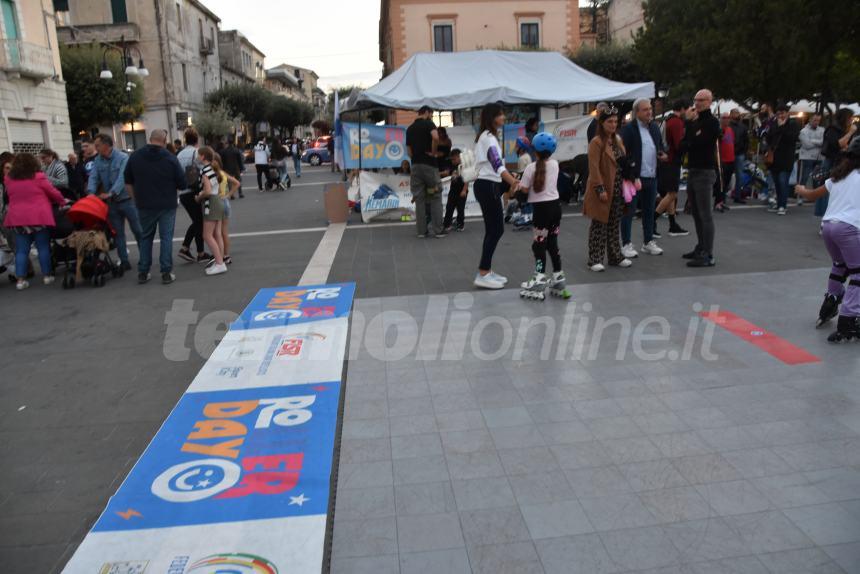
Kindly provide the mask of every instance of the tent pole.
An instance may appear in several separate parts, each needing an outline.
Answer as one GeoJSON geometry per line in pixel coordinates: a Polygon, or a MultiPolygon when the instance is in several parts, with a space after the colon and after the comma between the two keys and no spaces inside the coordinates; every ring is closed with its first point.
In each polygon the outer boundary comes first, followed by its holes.
{"type": "Polygon", "coordinates": [[[362,169],[362,157],[363,153],[362,148],[362,112],[363,111],[359,110],[358,115],[358,124],[359,136],[358,140],[359,154],[359,171],[363,170],[362,169]]]}
{"type": "Polygon", "coordinates": [[[555,119],[558,120],[559,118],[559,106],[557,102],[555,105],[555,119]]]}

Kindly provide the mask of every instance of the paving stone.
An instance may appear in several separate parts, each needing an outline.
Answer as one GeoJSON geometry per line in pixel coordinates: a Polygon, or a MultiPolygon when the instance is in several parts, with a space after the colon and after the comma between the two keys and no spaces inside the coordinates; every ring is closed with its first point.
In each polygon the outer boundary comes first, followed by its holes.
{"type": "Polygon", "coordinates": [[[497,452],[507,475],[518,475],[529,474],[537,472],[548,472],[561,470],[552,451],[547,447],[527,447],[529,448],[501,449],[497,452]]]}
{"type": "Polygon", "coordinates": [[[339,519],[349,520],[371,518],[380,518],[395,515],[395,507],[394,490],[390,487],[373,487],[369,488],[363,488],[343,489],[338,492],[336,499],[336,514],[339,519]]]}
{"type": "Polygon", "coordinates": [[[514,506],[517,502],[507,478],[481,478],[472,480],[459,481],[455,480],[452,484],[458,509],[463,511],[514,506]]]}
{"type": "Polygon", "coordinates": [[[397,516],[401,516],[425,514],[441,514],[454,512],[457,508],[451,483],[446,481],[415,484],[399,484],[394,487],[394,492],[397,516]]]}
{"type": "Polygon", "coordinates": [[[446,460],[443,455],[414,458],[393,460],[393,483],[398,485],[405,484],[413,484],[431,482],[445,481],[450,479],[446,460]]]}
{"type": "Polygon", "coordinates": [[[410,515],[397,517],[397,543],[401,553],[429,551],[463,547],[464,543],[460,527],[459,517],[457,513],[448,513],[446,514],[410,515]]]}
{"type": "Polygon", "coordinates": [[[555,538],[563,536],[568,536],[592,532],[593,528],[579,502],[575,500],[557,501],[552,502],[533,504],[526,504],[520,503],[520,508],[533,539],[555,538]]]}
{"type": "Polygon", "coordinates": [[[594,528],[598,531],[616,530],[648,526],[660,523],[636,494],[619,494],[605,497],[581,499],[580,503],[594,528]]]}
{"type": "Polygon", "coordinates": [[[618,566],[611,560],[598,534],[584,534],[581,535],[534,541],[546,574],[611,574],[619,572],[618,566]]]}
{"type": "Polygon", "coordinates": [[[431,413],[426,414],[422,414],[392,417],[389,418],[390,433],[392,437],[419,434],[434,433],[438,431],[436,417],[431,413]]]}
{"type": "Polygon", "coordinates": [[[738,534],[752,552],[757,554],[809,547],[813,545],[813,541],[784,514],[778,511],[765,511],[765,512],[732,516],[723,518],[733,531],[738,534]]]}
{"type": "Polygon", "coordinates": [[[744,480],[710,483],[698,485],[695,488],[719,516],[724,516],[735,514],[745,514],[767,510],[771,508],[771,503],[750,481],[744,480]]]}
{"type": "Polygon", "coordinates": [[[432,433],[428,434],[422,434],[402,436],[391,436],[391,450],[393,459],[422,458],[433,456],[439,456],[443,454],[441,440],[438,433],[432,433]]]}
{"type": "Polygon", "coordinates": [[[471,558],[472,571],[476,574],[543,574],[544,570],[532,542],[515,542],[513,543],[478,546],[470,547],[469,554],[471,558]]]}
{"type": "Polygon", "coordinates": [[[820,549],[816,548],[799,549],[759,555],[759,559],[771,573],[792,574],[842,574],[843,571],[830,556],[820,549]]]}
{"type": "Polygon", "coordinates": [[[694,487],[684,486],[644,492],[639,493],[638,497],[659,523],[667,523],[698,520],[711,516],[713,512],[711,508],[694,487]]]}
{"type": "Polygon", "coordinates": [[[529,532],[519,507],[502,508],[467,511],[460,512],[460,517],[463,533],[466,543],[470,547],[503,544],[530,540],[529,532]]]}
{"type": "Polygon", "coordinates": [[[546,444],[543,436],[537,426],[533,425],[523,426],[495,428],[490,429],[490,433],[493,439],[493,443],[497,449],[510,449],[532,447],[541,447],[546,444]]]}
{"type": "Polygon", "coordinates": [[[469,558],[465,548],[450,549],[411,553],[404,553],[400,555],[400,574],[436,574],[440,573],[461,574],[471,574],[472,570],[469,564],[469,558]]]}
{"type": "Polygon", "coordinates": [[[490,451],[481,451],[464,454],[447,454],[445,458],[446,459],[451,479],[460,479],[465,480],[470,479],[481,478],[500,477],[506,475],[497,453],[490,451]]]}
{"type": "Polygon", "coordinates": [[[663,530],[672,541],[684,562],[710,561],[726,558],[746,555],[751,553],[746,537],[721,518],[717,517],[711,517],[698,520],[672,523],[664,526],[663,530]]]}
{"type": "Polygon", "coordinates": [[[788,518],[817,544],[822,546],[860,541],[860,516],[855,516],[848,511],[839,503],[824,504],[787,509],[783,512],[788,518]]]}
{"type": "Polygon", "coordinates": [[[637,492],[662,489],[687,485],[687,482],[668,459],[631,463],[617,466],[618,470],[623,474],[633,491],[637,492]]]}
{"type": "Polygon", "coordinates": [[[621,570],[637,570],[670,566],[680,562],[680,555],[673,544],[660,527],[649,527],[620,530],[614,530],[600,533],[600,537],[604,544],[608,554],[615,565],[621,570]]]}
{"type": "Polygon", "coordinates": [[[394,517],[354,520],[339,520],[336,531],[333,536],[332,551],[333,559],[342,558],[391,554],[397,552],[397,529],[394,517]]]}

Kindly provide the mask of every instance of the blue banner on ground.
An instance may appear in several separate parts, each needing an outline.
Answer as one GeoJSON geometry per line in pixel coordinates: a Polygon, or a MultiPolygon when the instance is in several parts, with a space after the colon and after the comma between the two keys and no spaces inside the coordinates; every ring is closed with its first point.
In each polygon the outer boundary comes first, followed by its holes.
{"type": "Polygon", "coordinates": [[[230,327],[231,330],[277,327],[348,316],[351,307],[355,285],[351,283],[264,289],[259,291],[257,295],[230,327]]]}
{"type": "Polygon", "coordinates": [[[342,122],[342,143],[345,168],[350,169],[367,169],[392,167],[399,167],[404,159],[409,159],[406,150],[406,127],[389,125],[381,126],[362,124],[359,130],[359,124],[342,122]]]}
{"type": "Polygon", "coordinates": [[[326,382],[317,384],[228,391],[189,393],[184,395],[93,528],[97,532],[243,521],[327,513],[333,447],[337,418],[340,382],[326,382]]]}

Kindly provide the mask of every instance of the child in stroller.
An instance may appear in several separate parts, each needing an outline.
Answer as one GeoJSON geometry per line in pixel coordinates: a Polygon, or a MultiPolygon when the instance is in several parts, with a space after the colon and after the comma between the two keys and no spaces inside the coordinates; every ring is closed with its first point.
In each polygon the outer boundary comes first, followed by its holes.
{"type": "Polygon", "coordinates": [[[291,180],[289,174],[284,174],[287,176],[282,180],[280,171],[276,165],[270,165],[265,172],[266,181],[265,188],[267,191],[276,190],[285,190],[291,188],[291,180]]]}
{"type": "MultiPolygon", "coordinates": [[[[75,202],[65,215],[74,229],[63,238],[55,238],[55,258],[59,255],[63,255],[66,271],[62,284],[64,288],[69,289],[85,280],[97,288],[105,285],[108,274],[114,277],[120,277],[124,274],[121,265],[112,259],[109,252],[115,248],[113,241],[114,232],[107,220],[108,210],[107,204],[96,196],[92,195],[75,202]],[[71,261],[76,262],[73,274],[71,261]]],[[[59,219],[57,229],[61,231],[59,219]]]]}

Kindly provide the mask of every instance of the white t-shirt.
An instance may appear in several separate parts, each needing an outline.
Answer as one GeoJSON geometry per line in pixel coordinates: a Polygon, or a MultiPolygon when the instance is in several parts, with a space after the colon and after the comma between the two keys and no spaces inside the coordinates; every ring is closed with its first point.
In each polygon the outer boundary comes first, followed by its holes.
{"type": "Polygon", "coordinates": [[[502,182],[501,174],[507,170],[505,166],[504,159],[497,137],[488,131],[484,131],[480,136],[475,146],[475,156],[478,179],[486,180],[496,182],[502,182]]]}
{"type": "Polygon", "coordinates": [[[557,188],[557,182],[559,171],[559,165],[557,161],[549,158],[546,162],[546,173],[543,191],[537,192],[533,189],[533,182],[537,165],[537,162],[531,163],[526,167],[521,180],[522,187],[529,189],[528,200],[529,203],[535,203],[555,200],[559,200],[559,194],[557,188]]]}
{"type": "Polygon", "coordinates": [[[827,179],[824,185],[830,194],[828,206],[823,221],[830,221],[834,220],[849,224],[860,229],[860,168],[852,172],[845,178],[837,182],[827,179]]]}
{"type": "MultiPolygon", "coordinates": [[[[219,194],[220,188],[216,173],[211,165],[203,165],[201,169],[201,178],[207,178],[210,183],[210,189],[209,196],[216,196],[219,194]]],[[[201,183],[201,192],[205,194],[205,191],[201,183]]]]}
{"type": "Polygon", "coordinates": [[[254,150],[255,164],[258,165],[265,165],[269,163],[270,152],[268,146],[261,142],[255,146],[254,150]]]}

